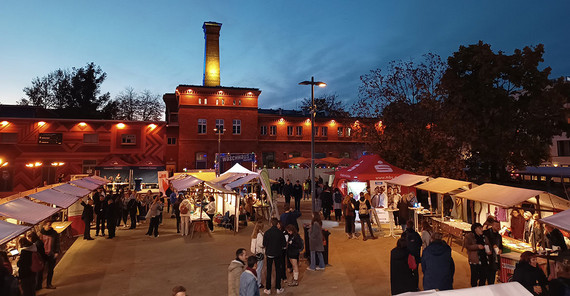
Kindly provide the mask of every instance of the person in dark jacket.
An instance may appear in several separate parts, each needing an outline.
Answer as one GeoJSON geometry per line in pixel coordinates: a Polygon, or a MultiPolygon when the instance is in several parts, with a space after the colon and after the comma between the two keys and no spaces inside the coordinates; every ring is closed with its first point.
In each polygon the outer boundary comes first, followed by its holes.
{"type": "Polygon", "coordinates": [[[116,225],[117,215],[117,206],[113,198],[109,198],[107,201],[106,217],[107,223],[108,235],[107,239],[113,239],[115,236],[116,225]]]}
{"type": "Polygon", "coordinates": [[[332,193],[329,187],[325,185],[322,192],[321,193],[320,198],[322,202],[322,206],[323,216],[325,220],[330,220],[331,218],[331,214],[333,207],[333,200],[332,193]]]}
{"type": "Polygon", "coordinates": [[[290,202],[291,196],[293,192],[293,186],[290,181],[291,180],[287,179],[286,183],[283,187],[283,194],[285,198],[285,203],[286,205],[290,205],[290,202]]]}
{"type": "Polygon", "coordinates": [[[105,197],[100,187],[96,193],[95,193],[93,197],[94,203],[94,208],[96,216],[96,236],[99,236],[99,232],[101,229],[101,235],[105,237],[105,214],[106,206],[105,197]]]}
{"type": "Polygon", "coordinates": [[[547,293],[547,279],[544,273],[537,265],[537,261],[536,254],[530,251],[526,251],[521,254],[519,263],[517,263],[513,274],[513,281],[519,282],[523,286],[530,292],[534,295],[540,295],[543,293],[547,293]]]}
{"type": "MultiPolygon", "coordinates": [[[[397,242],[396,247],[391,251],[390,258],[390,271],[391,293],[393,295],[400,294],[406,292],[411,292],[418,291],[418,282],[417,277],[414,273],[414,269],[410,265],[410,253],[407,247],[406,239],[400,238],[397,242]]],[[[417,264],[415,272],[417,275],[417,264]]]]}
{"type": "Polygon", "coordinates": [[[556,268],[557,278],[550,281],[549,288],[551,296],[566,296],[570,295],[570,251],[565,251],[560,253],[559,253],[556,259],[556,268]]]}
{"type": "Polygon", "coordinates": [[[325,269],[325,263],[323,254],[324,250],[322,227],[322,223],[319,212],[313,212],[313,218],[309,230],[309,238],[310,260],[310,266],[306,269],[312,271],[325,269]],[[316,266],[316,261],[318,257],[319,263],[319,267],[316,266]]]}
{"type": "Polygon", "coordinates": [[[19,239],[20,251],[20,255],[19,259],[17,263],[20,282],[22,293],[23,296],[35,296],[36,285],[35,280],[35,274],[32,270],[32,259],[33,253],[37,251],[36,245],[31,243],[26,237],[22,237],[19,239]]]}
{"type": "Polygon", "coordinates": [[[488,238],[483,235],[483,226],[479,223],[474,223],[471,227],[471,232],[465,235],[464,244],[467,251],[471,274],[471,287],[484,286],[487,279],[486,273],[488,268],[487,266],[490,253],[490,247],[488,238]],[[485,250],[489,250],[489,253],[485,250]]]}
{"type": "Polygon", "coordinates": [[[362,237],[365,242],[368,239],[366,235],[366,224],[368,227],[369,233],[369,237],[372,239],[377,239],[374,235],[370,220],[370,212],[371,206],[370,202],[366,199],[364,193],[360,191],[360,197],[359,201],[356,202],[359,216],[361,224],[362,237]]]}
{"type": "MultiPolygon", "coordinates": [[[[28,234],[28,240],[36,246],[37,251],[40,256],[39,256],[44,264],[43,265],[45,266],[46,257],[43,242],[39,237],[36,232],[32,232],[28,234]]],[[[40,290],[42,288],[43,276],[43,270],[44,272],[43,268],[41,271],[37,271],[35,275],[36,290],[40,290]]]]}
{"type": "Polygon", "coordinates": [[[295,202],[295,210],[300,211],[300,202],[302,198],[303,194],[303,188],[298,179],[295,184],[294,186],[293,184],[293,195],[295,202]]]}
{"type": "Polygon", "coordinates": [[[441,290],[449,290],[453,289],[453,282],[455,267],[453,259],[451,255],[451,248],[442,240],[443,234],[437,232],[432,235],[432,240],[429,246],[424,251],[422,255],[422,270],[424,275],[423,280],[423,286],[424,290],[438,289],[441,290]]]}
{"type": "Polygon", "coordinates": [[[410,252],[418,263],[421,262],[420,252],[421,250],[422,244],[422,240],[420,235],[415,231],[414,227],[414,223],[412,220],[408,220],[407,223],[406,227],[406,231],[402,233],[402,238],[405,238],[406,240],[407,247],[410,252]]]}
{"type": "Polygon", "coordinates": [[[525,221],[524,217],[520,214],[519,210],[515,209],[511,212],[511,231],[513,238],[517,239],[518,240],[524,240],[525,221]]]}
{"type": "Polygon", "coordinates": [[[553,249],[557,248],[561,251],[565,251],[569,249],[568,248],[565,242],[563,234],[558,229],[553,227],[553,226],[545,224],[546,234],[546,243],[547,247],[553,249]]]}
{"type": "Polygon", "coordinates": [[[496,220],[490,221],[491,227],[484,231],[484,236],[488,238],[491,249],[491,254],[489,257],[489,262],[487,270],[487,283],[490,285],[495,283],[496,275],[497,272],[500,267],[500,253],[501,255],[503,250],[502,237],[499,232],[500,228],[500,222],[496,220]]]}
{"type": "MultiPolygon", "coordinates": [[[[184,194],[180,193],[177,198],[175,202],[172,207],[173,207],[173,212],[175,216],[176,220],[176,225],[177,233],[180,233],[181,216],[180,215],[180,205],[183,199],[183,195],[184,194]]],[[[247,225],[247,219],[246,221],[246,227],[247,225]]]]}
{"type": "Polygon", "coordinates": [[[127,209],[130,216],[130,225],[129,229],[136,229],[137,217],[138,202],[136,198],[136,193],[132,192],[129,196],[129,199],[127,203],[127,209]]]}
{"type": "Polygon", "coordinates": [[[299,231],[299,226],[297,220],[301,215],[301,212],[297,210],[294,210],[287,205],[285,205],[284,213],[280,216],[280,221],[282,225],[286,226],[291,224],[292,225],[299,231]]]}
{"type": "Polygon", "coordinates": [[[269,294],[271,290],[271,277],[273,264],[275,263],[276,278],[276,282],[275,286],[277,290],[282,292],[281,284],[283,265],[282,251],[286,246],[286,241],[282,231],[277,228],[279,222],[277,218],[271,218],[271,223],[272,227],[265,232],[263,238],[263,244],[265,251],[267,267],[266,274],[266,283],[264,293],[269,294]]]}
{"type": "Polygon", "coordinates": [[[83,202],[82,200],[81,204],[83,206],[83,210],[81,218],[83,221],[85,225],[84,230],[84,235],[83,239],[86,240],[93,240],[93,239],[90,235],[91,223],[93,220],[94,216],[94,212],[93,205],[94,203],[92,199],[88,199],[86,204],[84,200],[83,202]]]}
{"type": "Polygon", "coordinates": [[[47,278],[46,281],[46,288],[51,289],[56,289],[52,284],[54,270],[57,259],[60,253],[60,240],[59,235],[52,227],[52,221],[45,221],[41,230],[42,240],[44,242],[44,246],[46,257],[47,278]]]}
{"type": "Polygon", "coordinates": [[[301,251],[304,247],[303,241],[298,233],[297,229],[294,225],[290,224],[286,226],[286,230],[288,234],[287,249],[287,257],[288,257],[292,267],[293,279],[288,285],[291,286],[298,286],[299,268],[299,256],[301,251]]]}
{"type": "MultiPolygon", "coordinates": [[[[410,206],[407,199],[407,196],[402,196],[399,200],[397,206],[398,210],[398,217],[397,221],[401,226],[403,231],[406,231],[405,230],[410,213],[409,206],[410,206]]],[[[394,214],[396,214],[395,211],[394,214]]]]}

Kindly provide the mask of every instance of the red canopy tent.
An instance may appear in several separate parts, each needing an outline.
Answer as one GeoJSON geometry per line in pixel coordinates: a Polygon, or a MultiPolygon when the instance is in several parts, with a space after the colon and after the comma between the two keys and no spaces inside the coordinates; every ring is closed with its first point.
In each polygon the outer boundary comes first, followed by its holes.
{"type": "Polygon", "coordinates": [[[383,160],[379,155],[372,154],[370,155],[365,155],[353,162],[347,167],[339,170],[335,172],[335,176],[334,185],[340,189],[344,194],[346,187],[341,185],[347,182],[357,181],[360,182],[367,182],[371,180],[390,180],[403,174],[414,174],[410,172],[392,165],[383,160]]]}

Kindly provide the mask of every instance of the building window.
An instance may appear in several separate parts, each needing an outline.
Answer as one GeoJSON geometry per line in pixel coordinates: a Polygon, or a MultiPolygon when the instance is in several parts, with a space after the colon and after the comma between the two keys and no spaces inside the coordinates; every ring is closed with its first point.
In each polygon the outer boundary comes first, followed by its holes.
{"type": "Polygon", "coordinates": [[[202,100],[200,97],[198,100],[199,105],[200,104],[202,104],[202,100]]]}
{"type": "Polygon", "coordinates": [[[121,137],[121,145],[136,145],[136,135],[134,134],[122,134],[121,137]]]}
{"type": "Polygon", "coordinates": [[[216,127],[216,133],[220,133],[223,134],[224,132],[224,120],[222,119],[216,119],[216,124],[215,129],[216,127]]]}
{"type": "Polygon", "coordinates": [[[16,144],[17,142],[17,133],[0,133],[0,144],[16,144]]]}
{"type": "Polygon", "coordinates": [[[328,135],[328,127],[324,126],[326,127],[322,127],[321,130],[321,136],[323,137],[327,137],[328,135]]]}
{"type": "Polygon", "coordinates": [[[343,127],[338,127],[337,132],[338,130],[338,137],[342,137],[343,135],[343,127]]]}
{"type": "Polygon", "coordinates": [[[302,136],[302,128],[304,127],[300,126],[297,126],[296,129],[296,135],[298,136],[302,136]]]}
{"type": "Polygon", "coordinates": [[[38,137],[38,144],[54,144],[61,145],[62,143],[62,133],[40,133],[38,137]]]}
{"type": "Polygon", "coordinates": [[[82,172],[85,174],[92,174],[94,171],[97,161],[95,160],[83,160],[82,167],[82,172]]]}
{"type": "Polygon", "coordinates": [[[262,158],[263,166],[267,168],[274,168],[276,164],[275,163],[275,153],[273,152],[262,152],[262,158]]]}
{"type": "Polygon", "coordinates": [[[233,103],[233,105],[236,105],[236,100],[234,98],[233,103]]]}
{"type": "Polygon", "coordinates": [[[223,106],[224,104],[225,106],[225,99],[223,99],[221,101],[223,106]]]}
{"type": "Polygon", "coordinates": [[[207,98],[204,98],[204,104],[207,104],[207,98]]]}
{"type": "Polygon", "coordinates": [[[83,143],[86,144],[97,144],[99,143],[98,134],[83,134],[83,143]]]}
{"type": "Polygon", "coordinates": [[[232,133],[235,134],[241,134],[241,120],[235,119],[233,120],[232,133]]]}
{"type": "Polygon", "coordinates": [[[557,144],[558,156],[570,156],[570,140],[565,140],[561,141],[557,141],[557,144]]]}
{"type": "Polygon", "coordinates": [[[287,134],[288,136],[292,136],[293,134],[293,126],[287,126],[287,134]]]}
{"type": "Polygon", "coordinates": [[[173,137],[169,137],[168,139],[167,137],[167,144],[170,145],[176,145],[177,138],[173,137]]]}
{"type": "Polygon", "coordinates": [[[207,128],[207,120],[205,119],[198,119],[198,134],[206,134],[207,128]]]}
{"type": "Polygon", "coordinates": [[[273,125],[269,127],[269,132],[271,136],[275,136],[276,134],[277,127],[274,125],[273,125]]]}
{"type": "Polygon", "coordinates": [[[219,105],[219,99],[216,99],[216,105],[219,105]]]}
{"type": "Polygon", "coordinates": [[[314,130],[314,135],[317,136],[319,135],[319,127],[316,127],[315,125],[314,130]]]}
{"type": "Polygon", "coordinates": [[[194,155],[196,156],[196,169],[206,169],[207,165],[207,154],[203,152],[198,152],[194,155]]]}
{"type": "Polygon", "coordinates": [[[260,134],[264,136],[267,135],[267,126],[261,126],[260,129],[260,134]]]}
{"type": "Polygon", "coordinates": [[[239,100],[238,101],[238,105],[241,105],[241,101],[242,103],[241,99],[239,100]]]}
{"type": "Polygon", "coordinates": [[[346,130],[346,135],[347,137],[351,137],[352,131],[351,127],[347,127],[346,130]]]}

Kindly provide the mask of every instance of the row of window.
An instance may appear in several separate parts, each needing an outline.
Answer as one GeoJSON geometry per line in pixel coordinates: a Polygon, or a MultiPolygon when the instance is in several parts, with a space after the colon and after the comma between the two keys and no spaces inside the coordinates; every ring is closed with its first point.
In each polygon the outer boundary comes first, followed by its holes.
{"type": "MultiPolygon", "coordinates": [[[[202,104],[207,105],[208,103],[208,99],[206,98],[198,98],[198,104],[202,104]]],[[[216,105],[220,105],[221,102],[221,105],[225,105],[225,99],[216,99],[215,101],[216,105]]],[[[240,105],[241,107],[242,102],[240,98],[239,100],[233,99],[233,105],[240,105]]]]}
{"type": "MultiPolygon", "coordinates": [[[[224,127],[224,119],[216,119],[215,124],[215,128],[214,132],[217,134],[219,133],[223,134],[226,130],[224,127]]],[[[207,132],[207,120],[205,119],[198,119],[198,134],[206,134],[207,132]]],[[[232,134],[241,134],[241,120],[237,119],[233,119],[235,120],[232,120],[232,134]]]]}
{"type": "MultiPolygon", "coordinates": [[[[38,133],[38,144],[52,144],[61,145],[63,141],[63,133],[38,133]]],[[[17,133],[0,133],[0,144],[17,144],[18,136],[17,138],[17,133]]],[[[137,141],[137,136],[134,134],[121,134],[121,145],[136,145],[137,141]]],[[[87,134],[83,134],[83,144],[99,144],[99,134],[89,134],[85,133],[87,134]]]]}
{"type": "MultiPolygon", "coordinates": [[[[287,136],[303,136],[303,126],[287,126],[287,136]]],[[[352,129],[349,127],[343,128],[345,127],[337,127],[337,133],[340,138],[344,136],[349,137],[352,135],[352,129]]],[[[322,127],[314,127],[315,136],[328,137],[328,127],[324,126],[322,127]],[[320,130],[320,135],[318,134],[320,130]]],[[[269,135],[274,136],[276,135],[277,127],[273,125],[269,127],[269,135]]],[[[260,131],[260,135],[264,136],[268,134],[268,126],[261,126],[260,131]]]]}

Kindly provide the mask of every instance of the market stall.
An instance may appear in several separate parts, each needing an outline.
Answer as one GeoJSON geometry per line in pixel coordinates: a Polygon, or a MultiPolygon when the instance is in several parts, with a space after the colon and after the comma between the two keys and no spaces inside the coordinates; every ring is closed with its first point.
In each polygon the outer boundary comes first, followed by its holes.
{"type": "Polygon", "coordinates": [[[547,224],[560,229],[567,232],[570,232],[570,210],[566,210],[557,214],[538,220],[542,223],[547,224]]]}
{"type": "MultiPolygon", "coordinates": [[[[390,186],[390,184],[400,186],[406,188],[414,188],[413,186],[429,181],[431,177],[427,176],[410,174],[403,174],[385,182],[390,186]]],[[[420,224],[420,215],[424,216],[432,213],[424,208],[428,206],[427,204],[422,205],[422,204],[418,202],[418,205],[410,208],[414,213],[414,226],[417,231],[419,231],[418,225],[420,224]]],[[[391,220],[390,223],[393,224],[394,222],[392,217],[386,213],[384,209],[376,209],[378,216],[383,215],[387,216],[391,220]]],[[[403,191],[410,192],[410,190],[405,190],[403,191]]],[[[393,227],[391,224],[391,230],[393,227]]]]}
{"type": "Polygon", "coordinates": [[[518,282],[511,282],[509,283],[505,283],[483,286],[476,287],[472,288],[456,289],[452,290],[442,291],[431,290],[418,292],[410,292],[398,294],[398,296],[444,296],[469,296],[492,295],[507,295],[528,296],[532,296],[532,294],[518,282]]]}
{"type": "Polygon", "coordinates": [[[39,223],[44,220],[50,217],[61,210],[61,208],[51,207],[36,203],[25,198],[19,198],[0,205],[0,216],[13,219],[22,222],[34,225],[39,223]]]}

